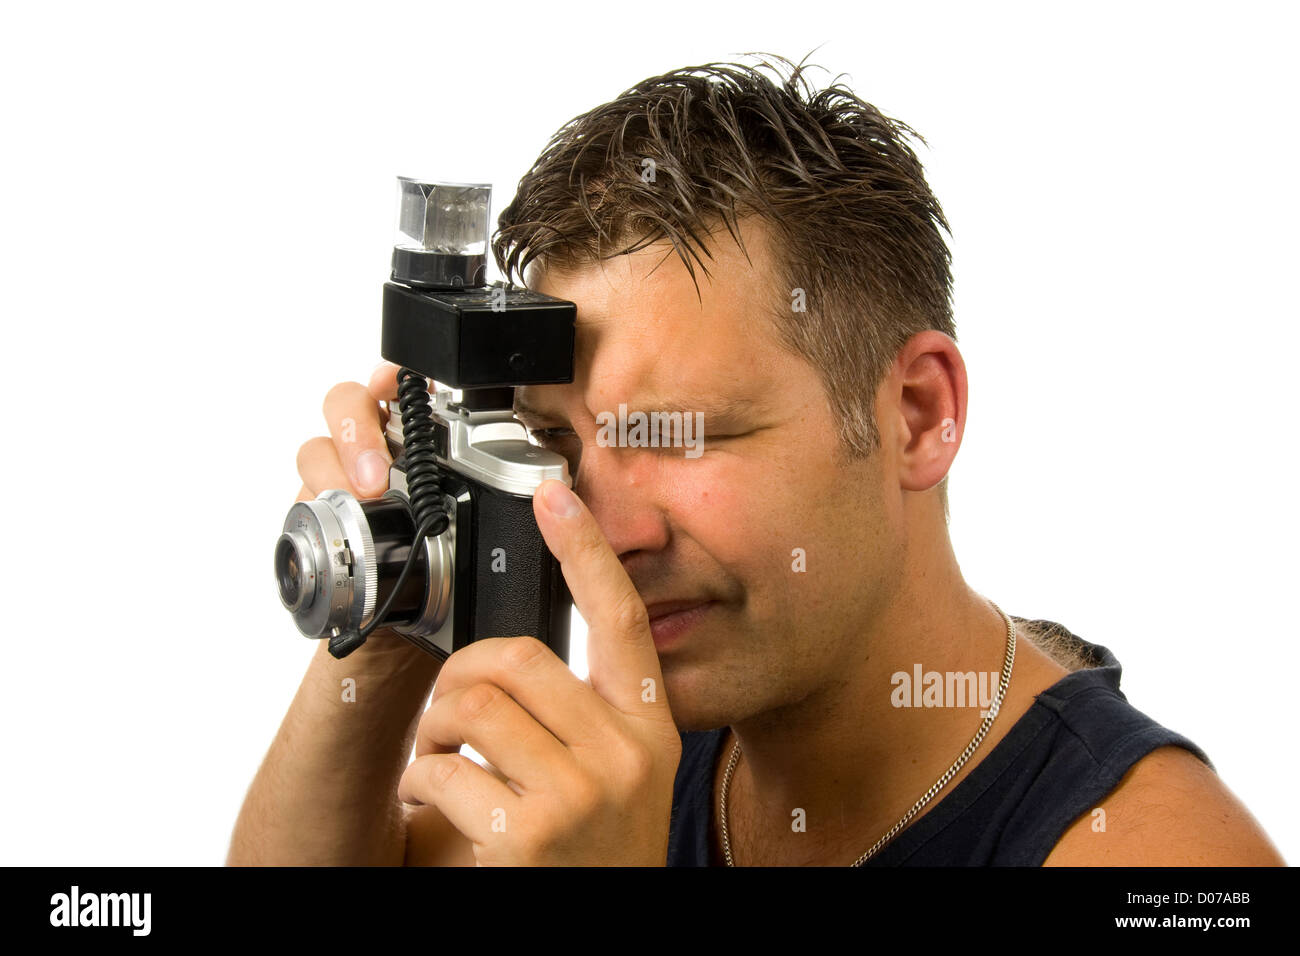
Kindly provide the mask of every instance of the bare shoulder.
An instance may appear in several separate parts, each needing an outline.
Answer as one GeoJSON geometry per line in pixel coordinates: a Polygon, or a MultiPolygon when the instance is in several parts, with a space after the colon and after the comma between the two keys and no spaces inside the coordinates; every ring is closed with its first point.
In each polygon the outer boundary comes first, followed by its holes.
{"type": "Polygon", "coordinates": [[[1136,763],[1108,796],[1069,827],[1043,864],[1049,866],[1283,866],[1285,862],[1253,816],[1212,770],[1184,748],[1165,745],[1136,763]]]}

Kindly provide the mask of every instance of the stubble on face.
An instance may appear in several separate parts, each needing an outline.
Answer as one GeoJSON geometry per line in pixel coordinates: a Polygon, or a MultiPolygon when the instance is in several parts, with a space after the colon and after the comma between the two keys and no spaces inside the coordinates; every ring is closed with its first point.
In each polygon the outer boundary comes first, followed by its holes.
{"type": "Polygon", "coordinates": [[[684,264],[665,243],[589,266],[536,273],[533,289],[578,303],[575,384],[529,388],[529,404],[544,405],[573,429],[580,448],[577,489],[599,522],[644,601],[708,594],[719,602],[683,641],[660,652],[666,694],[680,730],[703,730],[782,711],[843,684],[865,650],[857,636],[900,559],[888,516],[880,501],[883,478],[879,458],[845,461],[823,383],[814,368],[782,346],[772,323],[778,310],[791,308],[789,290],[772,289],[771,258],[761,224],[741,220],[747,258],[725,232],[714,238],[708,278],[697,269],[699,295],[684,264]],[[706,414],[702,456],[688,459],[679,449],[595,448],[596,415],[626,402],[629,409],[656,410],[645,401],[730,410],[721,421],[706,414]]]}

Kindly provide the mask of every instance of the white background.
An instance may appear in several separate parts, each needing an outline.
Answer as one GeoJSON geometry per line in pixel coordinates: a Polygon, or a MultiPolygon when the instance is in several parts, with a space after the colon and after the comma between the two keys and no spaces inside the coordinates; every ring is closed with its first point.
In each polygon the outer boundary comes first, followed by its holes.
{"type": "Polygon", "coordinates": [[[537,5],[378,4],[8,5],[0,23],[0,186],[6,579],[0,863],[220,864],[241,799],[312,654],[275,597],[269,557],[285,511],[297,493],[296,448],[324,428],[319,403],[331,383],[367,377],[378,356],[380,286],[387,273],[398,174],[495,183],[494,218],[552,131],[651,74],[758,50],[813,59],[929,140],[919,153],[952,225],[958,338],[972,378],[969,425],[951,483],[954,542],[969,583],[1013,613],[1053,619],[1118,654],[1131,702],[1201,744],[1290,860],[1300,851],[1293,738],[1297,671],[1294,365],[1297,352],[1294,15],[1286,4],[904,4],[854,3],[537,5]]]}

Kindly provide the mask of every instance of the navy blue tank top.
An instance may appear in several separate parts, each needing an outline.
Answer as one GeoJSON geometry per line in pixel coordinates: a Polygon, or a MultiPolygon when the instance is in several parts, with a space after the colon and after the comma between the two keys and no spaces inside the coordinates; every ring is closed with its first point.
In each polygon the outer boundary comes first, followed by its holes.
{"type": "MultiPolygon", "coordinates": [[[[1032,625],[1052,630],[1053,636],[1082,656],[1087,663],[1036,696],[1035,702],[990,752],[957,785],[864,865],[869,866],[1039,866],[1072,823],[1099,804],[1134,764],[1160,746],[1173,745],[1187,749],[1213,769],[1212,762],[1194,742],[1160,725],[1133,707],[1119,689],[1121,664],[1106,647],[1087,643],[1054,622],[1036,621],[1032,625]]],[[[675,780],[667,862],[668,866],[717,866],[723,861],[713,858],[713,779],[727,731],[726,727],[708,731],[682,733],[682,753],[675,780]]]]}

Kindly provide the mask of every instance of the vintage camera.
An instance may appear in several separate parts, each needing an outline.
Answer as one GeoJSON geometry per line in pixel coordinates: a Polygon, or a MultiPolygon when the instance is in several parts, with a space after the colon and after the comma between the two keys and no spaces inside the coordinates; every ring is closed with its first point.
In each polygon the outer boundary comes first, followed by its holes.
{"type": "Polygon", "coordinates": [[[439,659],[482,637],[535,636],[567,662],[571,598],[559,567],[540,534],[532,512],[532,493],[547,478],[572,483],[565,458],[529,442],[525,428],[512,414],[514,386],[572,382],[575,304],[486,280],[490,185],[425,182],[402,177],[399,182],[399,234],[392,258],[392,278],[383,287],[382,357],[399,366],[399,415],[390,414],[386,435],[393,458],[388,492],[376,499],[361,501],[338,489],[292,506],[275,547],[274,564],[280,599],[306,637],[329,640],[329,653],[340,659],[362,644],[376,627],[388,627],[439,659]]]}

